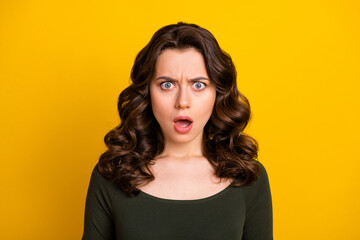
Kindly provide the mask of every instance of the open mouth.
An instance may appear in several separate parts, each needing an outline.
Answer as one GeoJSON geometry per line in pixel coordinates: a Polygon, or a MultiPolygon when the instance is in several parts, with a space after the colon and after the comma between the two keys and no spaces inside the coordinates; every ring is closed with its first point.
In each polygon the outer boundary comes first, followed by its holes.
{"type": "Polygon", "coordinates": [[[189,126],[192,122],[188,120],[179,120],[175,122],[175,124],[181,127],[185,127],[189,126]]]}

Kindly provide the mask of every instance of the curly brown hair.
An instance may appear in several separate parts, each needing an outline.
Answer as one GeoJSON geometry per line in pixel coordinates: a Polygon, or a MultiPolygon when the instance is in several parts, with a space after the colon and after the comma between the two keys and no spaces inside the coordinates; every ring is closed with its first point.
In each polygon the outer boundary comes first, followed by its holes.
{"type": "Polygon", "coordinates": [[[160,127],[153,114],[150,99],[150,82],[154,75],[157,58],[165,49],[176,49],[195,48],[203,55],[208,76],[216,89],[216,99],[211,116],[204,128],[202,143],[202,152],[214,169],[216,175],[220,178],[233,178],[234,180],[231,184],[235,186],[250,184],[258,178],[260,167],[257,161],[258,144],[256,140],[243,132],[251,117],[250,106],[247,98],[238,91],[236,80],[237,72],[229,54],[222,50],[215,38],[209,31],[195,24],[180,22],[165,26],[155,33],[148,44],[138,53],[131,71],[132,84],[121,92],[118,101],[118,110],[121,121],[119,125],[106,134],[104,141],[108,148],[99,158],[98,169],[102,175],[116,183],[130,198],[135,196],[141,191],[136,187],[156,179],[148,167],[153,163],[154,158],[164,150],[164,139],[160,127]]]}

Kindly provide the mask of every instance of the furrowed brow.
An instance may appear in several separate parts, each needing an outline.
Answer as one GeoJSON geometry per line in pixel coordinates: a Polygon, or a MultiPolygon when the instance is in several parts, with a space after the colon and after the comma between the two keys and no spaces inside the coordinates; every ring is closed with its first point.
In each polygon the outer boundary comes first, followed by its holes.
{"type": "MultiPolygon", "coordinates": [[[[178,80],[169,77],[163,76],[159,76],[161,77],[158,77],[154,80],[156,81],[162,79],[169,81],[176,81],[178,80]]],[[[198,77],[191,79],[188,81],[192,81],[205,80],[209,80],[208,78],[204,77],[198,77]]]]}

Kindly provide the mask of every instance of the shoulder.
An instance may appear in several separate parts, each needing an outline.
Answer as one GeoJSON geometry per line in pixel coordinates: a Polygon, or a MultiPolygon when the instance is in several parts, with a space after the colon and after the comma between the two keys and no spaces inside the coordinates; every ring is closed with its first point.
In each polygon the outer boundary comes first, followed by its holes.
{"type": "Polygon", "coordinates": [[[266,169],[262,163],[258,162],[260,167],[260,171],[258,179],[251,184],[243,187],[243,192],[245,200],[246,211],[246,219],[244,227],[244,239],[273,239],[272,220],[272,200],[270,188],[269,181],[266,169]]]}
{"type": "Polygon", "coordinates": [[[268,182],[268,176],[267,171],[265,167],[262,162],[256,161],[259,166],[260,170],[259,171],[259,175],[256,181],[253,182],[254,185],[264,184],[264,183],[268,182]]]}
{"type": "Polygon", "coordinates": [[[270,192],[270,188],[269,179],[265,166],[261,163],[257,161],[259,165],[260,169],[258,178],[255,181],[248,185],[243,186],[243,191],[245,195],[245,197],[249,199],[258,197],[260,195],[268,195],[268,192],[270,192]]]}
{"type": "Polygon", "coordinates": [[[90,184],[91,188],[97,191],[101,191],[104,195],[105,194],[113,195],[113,192],[119,190],[119,188],[116,183],[115,183],[110,179],[109,179],[102,175],[100,171],[99,170],[98,163],[96,163],[92,170],[90,181],[90,184]]]}
{"type": "Polygon", "coordinates": [[[107,179],[101,174],[99,170],[98,163],[96,163],[92,170],[91,176],[91,180],[96,181],[96,183],[103,183],[108,184],[110,181],[111,180],[107,179]]]}
{"type": "Polygon", "coordinates": [[[257,180],[254,182],[260,182],[262,183],[267,182],[269,181],[267,172],[264,165],[261,162],[257,161],[258,165],[259,163],[260,169],[259,176],[257,180]]]}

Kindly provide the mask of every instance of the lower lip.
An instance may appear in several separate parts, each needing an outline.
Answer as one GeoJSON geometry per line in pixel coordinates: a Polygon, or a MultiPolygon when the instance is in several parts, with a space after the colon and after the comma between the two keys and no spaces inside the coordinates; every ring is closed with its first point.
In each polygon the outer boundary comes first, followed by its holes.
{"type": "Polygon", "coordinates": [[[176,130],[180,133],[186,133],[190,131],[192,127],[192,123],[189,125],[185,127],[182,127],[178,125],[174,122],[174,126],[176,130]]]}

